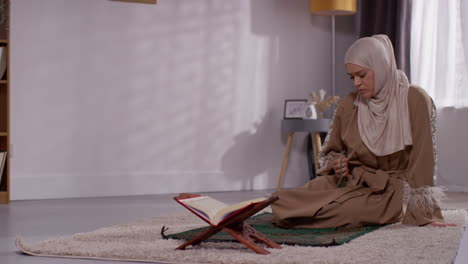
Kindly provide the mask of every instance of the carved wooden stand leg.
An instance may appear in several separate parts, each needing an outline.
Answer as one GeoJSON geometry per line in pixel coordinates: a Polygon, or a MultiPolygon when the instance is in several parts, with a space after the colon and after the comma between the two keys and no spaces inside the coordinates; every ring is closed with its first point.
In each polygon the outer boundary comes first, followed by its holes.
{"type": "Polygon", "coordinates": [[[223,229],[215,226],[214,226],[209,229],[203,232],[197,236],[186,242],[177,248],[176,249],[180,250],[184,249],[188,246],[190,245],[194,245],[194,246],[199,244],[210,237],[219,232],[223,229]]]}
{"type": "Polygon", "coordinates": [[[221,228],[214,226],[192,239],[186,242],[177,248],[175,249],[181,250],[185,249],[188,245],[195,245],[199,244],[210,237],[222,230],[226,232],[243,244],[258,254],[270,254],[270,252],[264,248],[256,244],[255,241],[265,244],[267,247],[281,249],[282,247],[259,232],[249,225],[245,223],[237,224],[232,226],[228,226],[221,228]]]}
{"type": "Polygon", "coordinates": [[[218,226],[213,226],[207,230],[201,233],[192,239],[184,243],[176,249],[181,250],[185,249],[188,245],[197,245],[219,232],[223,230],[240,242],[258,254],[270,254],[270,252],[264,248],[256,244],[255,241],[265,244],[267,247],[281,249],[282,247],[259,232],[243,221],[262,209],[279,199],[275,196],[274,196],[261,203],[258,204],[249,209],[242,212],[218,226]]]}
{"type": "Polygon", "coordinates": [[[282,247],[259,232],[249,225],[245,223],[240,224],[235,226],[227,227],[223,228],[224,231],[228,233],[239,241],[258,254],[270,254],[270,252],[264,248],[256,244],[255,241],[265,244],[267,247],[280,249],[282,247]]]}

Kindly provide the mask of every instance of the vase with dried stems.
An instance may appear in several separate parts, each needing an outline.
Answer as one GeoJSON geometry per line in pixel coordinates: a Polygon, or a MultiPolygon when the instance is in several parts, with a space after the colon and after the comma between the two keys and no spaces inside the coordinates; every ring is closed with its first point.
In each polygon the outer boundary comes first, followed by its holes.
{"type": "Polygon", "coordinates": [[[317,111],[317,114],[319,119],[323,119],[323,114],[326,109],[333,105],[337,104],[340,98],[339,96],[331,96],[325,97],[326,93],[326,91],[322,89],[320,89],[317,95],[313,90],[310,94],[311,98],[310,102],[314,105],[317,111]]]}

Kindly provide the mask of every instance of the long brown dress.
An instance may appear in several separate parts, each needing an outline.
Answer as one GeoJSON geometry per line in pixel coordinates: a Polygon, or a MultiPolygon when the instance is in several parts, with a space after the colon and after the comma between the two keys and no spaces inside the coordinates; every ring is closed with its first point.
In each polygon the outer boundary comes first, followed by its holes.
{"type": "Polygon", "coordinates": [[[322,166],[318,172],[319,176],[298,189],[287,190],[283,189],[276,192],[280,199],[271,206],[277,225],[290,228],[319,228],[349,226],[358,226],[393,223],[401,221],[405,224],[422,225],[435,221],[443,221],[439,205],[439,199],[442,193],[438,188],[433,187],[435,172],[435,149],[433,145],[433,135],[435,131],[435,109],[431,99],[420,87],[410,86],[408,94],[408,98],[413,144],[398,152],[384,156],[377,156],[370,152],[361,140],[357,124],[357,107],[353,104],[357,93],[352,93],[341,100],[337,108],[331,130],[324,145],[322,166]],[[345,187],[336,187],[338,179],[334,174],[331,164],[332,158],[340,154],[345,154],[349,159],[350,174],[345,187]]]}

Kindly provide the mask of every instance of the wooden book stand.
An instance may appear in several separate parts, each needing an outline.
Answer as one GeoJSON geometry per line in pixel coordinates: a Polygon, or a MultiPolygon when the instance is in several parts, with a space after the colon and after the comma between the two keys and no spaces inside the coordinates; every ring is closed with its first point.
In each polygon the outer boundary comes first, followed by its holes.
{"type": "Polygon", "coordinates": [[[217,226],[213,226],[175,249],[180,250],[186,249],[185,248],[190,245],[197,245],[209,238],[220,231],[225,231],[237,240],[258,254],[270,254],[269,251],[255,243],[255,241],[265,244],[267,247],[280,249],[282,247],[262,234],[246,223],[244,221],[277,200],[278,200],[278,196],[272,196],[266,200],[257,204],[233,217],[225,222],[217,226]]]}

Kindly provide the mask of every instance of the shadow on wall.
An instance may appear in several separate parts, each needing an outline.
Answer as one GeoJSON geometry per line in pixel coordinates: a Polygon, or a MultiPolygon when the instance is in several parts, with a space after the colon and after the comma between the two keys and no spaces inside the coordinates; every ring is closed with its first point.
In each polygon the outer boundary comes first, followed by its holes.
{"type": "Polygon", "coordinates": [[[438,161],[438,177],[437,184],[443,186],[447,187],[449,191],[459,191],[468,192],[468,179],[467,175],[468,171],[468,163],[465,157],[465,153],[468,153],[468,142],[466,139],[466,135],[468,135],[468,123],[464,121],[468,115],[468,108],[462,108],[446,107],[438,110],[437,123],[437,139],[438,161]]]}
{"type": "MultiPolygon", "coordinates": [[[[16,42],[15,65],[27,78],[15,78],[15,98],[23,98],[14,105],[13,125],[16,154],[12,164],[16,180],[22,180],[26,184],[16,184],[15,195],[22,198],[45,198],[83,196],[128,195],[190,191],[237,190],[239,186],[264,188],[276,186],[284,147],[280,139],[280,126],[285,98],[306,98],[311,90],[328,89],[331,83],[330,60],[330,18],[309,15],[308,0],[287,1],[281,0],[220,1],[206,0],[192,1],[174,0],[151,6],[107,1],[41,1],[25,0],[16,2],[17,10],[25,13],[28,20],[16,18],[15,25],[21,34],[11,35],[16,42]],[[37,83],[48,84],[35,89],[37,83]]],[[[307,165],[304,151],[294,146],[285,186],[298,185],[307,179],[307,165]]],[[[303,142],[298,134],[294,142],[303,142]]]]}
{"type": "MultiPolygon", "coordinates": [[[[264,104],[255,108],[260,110],[255,112],[241,111],[240,115],[246,120],[254,121],[253,128],[238,134],[234,137],[234,144],[224,154],[222,160],[222,169],[225,176],[232,182],[240,183],[242,189],[275,188],[277,183],[280,171],[284,149],[284,143],[281,132],[281,120],[283,116],[284,100],[294,98],[307,98],[311,90],[327,89],[324,84],[331,84],[330,77],[330,65],[322,66],[319,62],[330,61],[327,51],[330,47],[329,43],[324,43],[323,38],[329,38],[330,22],[328,18],[311,16],[308,11],[308,1],[288,1],[250,0],[251,20],[251,30],[261,41],[263,48],[257,49],[257,53],[249,63],[255,65],[252,69],[252,83],[247,84],[252,91],[248,101],[254,104],[264,104]],[[255,81],[262,78],[261,84],[255,81]],[[257,122],[254,117],[261,117],[257,122]]],[[[284,187],[300,186],[308,180],[307,164],[304,143],[305,134],[299,134],[295,137],[284,187]]]]}
{"type": "MultiPolygon", "coordinates": [[[[18,65],[29,78],[18,80],[16,91],[23,100],[18,104],[23,107],[15,113],[15,130],[21,132],[14,138],[18,154],[14,164],[17,174],[26,179],[30,175],[45,175],[50,178],[48,186],[64,186],[51,192],[55,197],[117,195],[130,195],[187,191],[214,190],[219,176],[220,159],[232,138],[236,109],[230,107],[235,103],[243,22],[241,1],[189,1],[177,0],[152,6],[104,1],[63,1],[59,3],[31,1],[21,4],[33,23],[23,20],[18,27],[25,34],[15,35],[20,52],[15,55],[18,65]],[[31,89],[33,83],[48,83],[40,89],[31,89]],[[36,44],[31,47],[23,46],[36,38],[36,44]],[[59,175],[57,180],[47,175],[59,175]],[[41,153],[28,149],[41,149],[41,153]]],[[[48,191],[40,186],[37,196],[43,198],[48,191]]],[[[28,198],[29,193],[25,187],[24,195],[28,198]]]]}
{"type": "Polygon", "coordinates": [[[241,182],[240,188],[243,190],[250,190],[254,189],[255,176],[267,173],[269,182],[278,180],[274,177],[278,175],[277,164],[274,160],[265,158],[270,156],[276,149],[277,142],[269,140],[271,139],[267,135],[271,133],[269,126],[269,124],[276,122],[276,118],[272,118],[272,114],[270,111],[259,123],[255,123],[253,129],[250,131],[245,131],[236,135],[234,138],[234,144],[227,150],[222,159],[222,169],[224,173],[224,176],[241,182]]]}

